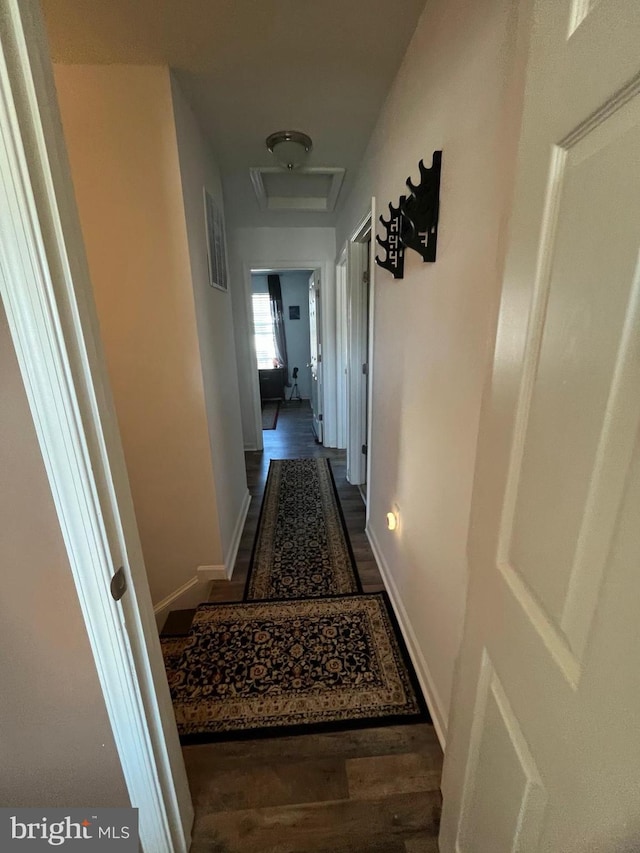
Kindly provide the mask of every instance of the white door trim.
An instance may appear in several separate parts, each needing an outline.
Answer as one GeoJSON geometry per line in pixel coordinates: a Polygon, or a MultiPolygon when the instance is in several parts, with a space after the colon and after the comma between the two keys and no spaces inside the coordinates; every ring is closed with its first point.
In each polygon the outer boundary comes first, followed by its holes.
{"type": "Polygon", "coordinates": [[[354,230],[350,238],[350,241],[359,243],[366,242],[371,234],[374,214],[374,200],[372,197],[372,202],[371,209],[366,212],[354,230]]]}
{"type": "MultiPolygon", "coordinates": [[[[371,503],[370,498],[372,479],[373,433],[373,406],[374,384],[374,350],[375,328],[375,296],[376,272],[377,266],[375,261],[376,251],[375,231],[376,213],[376,198],[372,197],[371,202],[369,228],[370,244],[369,267],[369,311],[368,326],[369,330],[368,339],[368,384],[367,407],[367,443],[368,451],[366,459],[367,472],[366,493],[366,519],[365,528],[369,525],[371,503]]],[[[366,217],[365,219],[365,235],[366,233],[366,217]]]]}
{"type": "Polygon", "coordinates": [[[348,401],[347,397],[348,355],[348,296],[347,273],[347,245],[345,244],[336,264],[336,344],[337,420],[337,448],[346,450],[348,431],[348,401]]]}
{"type": "Polygon", "coordinates": [[[348,357],[348,424],[347,447],[347,477],[353,485],[362,485],[366,482],[365,495],[367,522],[369,517],[369,500],[371,473],[372,434],[373,364],[374,297],[375,287],[374,271],[375,267],[373,241],[369,261],[369,338],[367,350],[362,281],[362,277],[366,266],[366,243],[373,234],[372,224],[375,217],[375,199],[371,198],[371,210],[366,213],[352,234],[347,245],[347,281],[349,312],[348,357]],[[368,364],[368,395],[364,396],[363,384],[361,379],[364,360],[368,364]],[[366,436],[367,452],[366,459],[361,450],[365,413],[367,424],[366,436]]]}
{"type": "Polygon", "coordinates": [[[365,339],[366,333],[364,321],[363,285],[362,279],[365,268],[366,244],[351,240],[348,245],[347,272],[348,310],[349,317],[348,328],[348,430],[347,453],[347,478],[352,485],[361,485],[365,483],[366,460],[362,450],[365,411],[362,396],[362,367],[365,357],[365,339]]]}
{"type": "Polygon", "coordinates": [[[263,441],[261,407],[259,377],[254,332],[254,320],[252,296],[252,271],[255,267],[251,264],[245,264],[243,270],[245,305],[247,316],[247,321],[251,367],[250,374],[252,405],[254,416],[254,424],[255,436],[254,441],[247,449],[262,451],[264,446],[263,441]]]}
{"type": "MultiPolygon", "coordinates": [[[[274,272],[292,270],[319,272],[324,297],[328,292],[328,285],[333,266],[327,261],[315,259],[291,260],[266,260],[258,258],[245,261],[243,265],[245,296],[252,361],[251,379],[256,437],[255,443],[258,450],[263,450],[262,424],[259,383],[253,333],[252,284],[251,278],[252,273],[274,272]]],[[[337,432],[335,383],[329,382],[329,372],[325,369],[324,374],[322,407],[325,445],[331,447],[327,440],[335,441],[337,432]]],[[[322,326],[323,356],[327,356],[327,348],[325,342],[331,338],[327,325],[326,311],[321,318],[322,326]]],[[[326,369],[326,361],[323,357],[323,364],[326,369]]]]}
{"type": "Polygon", "coordinates": [[[0,0],[0,289],[29,402],[131,804],[139,809],[140,842],[145,853],[187,853],[193,812],[155,624],[120,441],[101,350],[92,293],[59,116],[46,36],[37,0],[0,0]],[[128,590],[118,604],[109,593],[110,578],[119,564],[125,567],[128,590]]]}

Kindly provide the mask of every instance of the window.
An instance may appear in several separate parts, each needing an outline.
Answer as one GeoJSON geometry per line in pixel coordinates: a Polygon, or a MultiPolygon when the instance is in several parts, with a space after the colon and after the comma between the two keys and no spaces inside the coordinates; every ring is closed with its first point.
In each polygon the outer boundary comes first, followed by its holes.
{"type": "Polygon", "coordinates": [[[252,298],[254,325],[254,335],[258,369],[272,369],[276,364],[276,358],[273,325],[271,313],[270,299],[268,293],[253,293],[252,298]]]}

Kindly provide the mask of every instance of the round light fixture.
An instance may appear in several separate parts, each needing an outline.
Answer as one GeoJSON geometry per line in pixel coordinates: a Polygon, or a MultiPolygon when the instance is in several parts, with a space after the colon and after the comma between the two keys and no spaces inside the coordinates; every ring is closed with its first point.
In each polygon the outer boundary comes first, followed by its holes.
{"type": "Polygon", "coordinates": [[[309,153],[312,149],[312,140],[307,134],[297,131],[279,131],[267,136],[266,145],[268,149],[274,156],[280,165],[289,170],[293,170],[300,167],[306,160],[309,153]]]}

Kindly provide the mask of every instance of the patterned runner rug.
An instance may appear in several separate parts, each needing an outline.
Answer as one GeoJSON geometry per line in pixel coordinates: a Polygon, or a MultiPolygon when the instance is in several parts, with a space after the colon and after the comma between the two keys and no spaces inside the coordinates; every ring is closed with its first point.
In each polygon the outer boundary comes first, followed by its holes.
{"type": "Polygon", "coordinates": [[[232,738],[304,733],[329,729],[430,721],[429,716],[385,593],[375,593],[292,601],[218,604],[203,604],[198,608],[188,637],[162,639],[162,643],[179,733],[183,744],[232,738]]]}
{"type": "Polygon", "coordinates": [[[361,589],[330,466],[328,459],[271,460],[255,543],[244,595],[245,600],[305,598],[359,592],[361,589]]]}

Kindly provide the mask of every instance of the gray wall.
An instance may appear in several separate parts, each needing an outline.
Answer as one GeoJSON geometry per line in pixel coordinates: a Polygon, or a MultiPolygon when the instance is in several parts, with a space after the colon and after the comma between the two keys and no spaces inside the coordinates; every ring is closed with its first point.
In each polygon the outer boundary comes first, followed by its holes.
{"type": "Polygon", "coordinates": [[[404,190],[407,174],[418,180],[418,160],[430,165],[433,150],[443,149],[440,216],[437,263],[424,263],[414,251],[406,254],[403,280],[394,281],[390,274],[376,266],[372,374],[373,392],[368,534],[389,584],[394,586],[408,632],[414,635],[424,683],[430,685],[430,709],[441,734],[446,733],[455,663],[463,627],[468,566],[466,550],[480,409],[486,372],[491,362],[501,284],[501,273],[517,149],[526,54],[517,38],[518,14],[524,14],[528,3],[509,0],[429,0],[374,129],[351,194],[344,201],[337,229],[338,252],[369,207],[372,195],[382,215],[404,190]],[[400,508],[402,535],[386,530],[385,515],[395,505],[400,508]]]}
{"type": "Polygon", "coordinates": [[[0,303],[0,564],[3,573],[0,601],[0,806],[128,806],[129,801],[61,534],[4,312],[0,303]]]}
{"type": "Polygon", "coordinates": [[[204,213],[203,187],[207,188],[222,212],[224,208],[219,171],[210,147],[176,80],[172,77],[171,83],[187,236],[191,269],[211,452],[216,489],[218,517],[225,564],[228,560],[247,489],[231,298],[230,294],[211,287],[209,281],[204,213]]]}
{"type": "MultiPolygon", "coordinates": [[[[279,273],[281,284],[290,375],[294,366],[299,367],[298,385],[301,396],[306,399],[310,398],[311,384],[311,377],[310,370],[307,366],[310,359],[309,326],[309,278],[312,271],[285,271],[279,273]],[[300,309],[300,320],[289,320],[289,308],[293,305],[298,305],[300,309]]],[[[252,292],[257,293],[266,293],[268,289],[266,274],[252,274],[252,292]]],[[[287,395],[291,394],[291,389],[287,389],[287,395]]]]}

